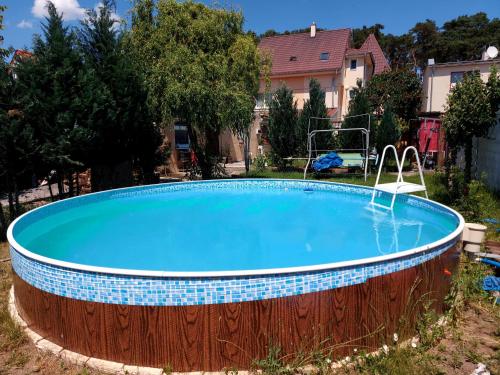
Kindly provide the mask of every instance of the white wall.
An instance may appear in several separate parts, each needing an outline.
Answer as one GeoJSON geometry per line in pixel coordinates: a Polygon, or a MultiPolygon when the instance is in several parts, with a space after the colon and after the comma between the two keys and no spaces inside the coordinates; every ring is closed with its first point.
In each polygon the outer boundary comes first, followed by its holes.
{"type": "Polygon", "coordinates": [[[474,147],[473,154],[473,164],[475,177],[478,178],[484,173],[486,176],[486,180],[490,188],[497,191],[500,191],[500,111],[497,115],[497,123],[495,127],[491,129],[487,138],[483,138],[475,139],[473,143],[474,147]]]}

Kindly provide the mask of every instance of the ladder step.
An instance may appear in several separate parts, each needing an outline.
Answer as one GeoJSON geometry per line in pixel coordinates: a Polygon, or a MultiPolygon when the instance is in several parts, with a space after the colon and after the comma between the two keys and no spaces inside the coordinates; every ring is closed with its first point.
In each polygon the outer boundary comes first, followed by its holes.
{"type": "Polygon", "coordinates": [[[425,191],[426,189],[425,185],[411,183],[407,182],[394,182],[392,183],[387,183],[375,185],[374,188],[376,190],[383,191],[392,194],[402,194],[416,192],[421,191],[425,191]]]}

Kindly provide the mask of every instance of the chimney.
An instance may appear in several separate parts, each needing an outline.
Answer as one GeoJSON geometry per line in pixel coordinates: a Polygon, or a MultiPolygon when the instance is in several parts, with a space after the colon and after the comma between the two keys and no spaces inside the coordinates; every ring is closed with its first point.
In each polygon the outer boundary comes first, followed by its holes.
{"type": "Polygon", "coordinates": [[[313,22],[310,27],[310,37],[313,38],[316,36],[316,26],[315,22],[313,22]]]}

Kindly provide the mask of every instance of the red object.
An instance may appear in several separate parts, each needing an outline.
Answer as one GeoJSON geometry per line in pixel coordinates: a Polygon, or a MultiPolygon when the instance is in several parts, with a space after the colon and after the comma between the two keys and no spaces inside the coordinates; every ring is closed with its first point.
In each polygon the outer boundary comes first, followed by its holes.
{"type": "Polygon", "coordinates": [[[446,276],[450,276],[453,274],[446,268],[444,268],[443,272],[446,276]]]}
{"type": "Polygon", "coordinates": [[[435,119],[427,118],[425,119],[421,119],[418,137],[419,152],[422,153],[426,151],[426,144],[430,138],[429,146],[427,152],[440,152],[439,137],[440,137],[441,121],[440,119],[435,119]]]}
{"type": "Polygon", "coordinates": [[[342,68],[347,51],[360,53],[371,52],[373,55],[375,63],[375,73],[380,72],[389,67],[380,47],[374,35],[369,35],[360,49],[349,49],[350,45],[351,33],[351,29],[339,29],[337,30],[318,31],[315,37],[311,37],[309,32],[285,35],[281,35],[263,38],[259,44],[259,50],[271,53],[272,63],[272,68],[271,75],[283,75],[338,70],[342,68]],[[320,60],[320,54],[328,52],[329,56],[327,60],[320,60]]]}
{"type": "Polygon", "coordinates": [[[197,158],[195,153],[192,149],[190,154],[191,162],[193,165],[197,165],[197,158]]]}

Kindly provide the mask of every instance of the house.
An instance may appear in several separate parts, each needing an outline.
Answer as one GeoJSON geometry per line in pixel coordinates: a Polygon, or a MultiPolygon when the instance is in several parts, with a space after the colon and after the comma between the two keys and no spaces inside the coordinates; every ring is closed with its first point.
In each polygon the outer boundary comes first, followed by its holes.
{"type": "MultiPolygon", "coordinates": [[[[441,63],[434,63],[434,59],[429,59],[429,63],[423,73],[423,96],[421,112],[422,119],[420,132],[432,130],[436,139],[430,140],[431,144],[438,143],[437,151],[438,164],[442,165],[445,157],[444,131],[441,126],[441,119],[446,109],[448,95],[456,84],[461,81],[465,75],[476,70],[485,83],[488,79],[491,67],[495,64],[500,71],[500,58],[490,58],[485,53],[482,60],[441,63]]],[[[490,134],[485,138],[474,139],[473,166],[473,172],[477,178],[486,173],[488,185],[496,190],[500,190],[500,127],[497,113],[497,125],[490,130],[490,134]]]]}
{"type": "MultiPolygon", "coordinates": [[[[297,107],[300,111],[309,96],[309,81],[313,78],[317,79],[325,93],[325,102],[328,112],[328,116],[335,120],[341,120],[346,114],[358,80],[364,85],[372,76],[390,68],[388,63],[374,35],[370,34],[359,49],[352,48],[352,29],[342,29],[318,31],[315,22],[310,27],[309,32],[275,36],[262,38],[258,46],[260,51],[269,55],[272,61],[270,79],[271,83],[270,92],[275,91],[280,85],[285,84],[292,89],[297,107]]],[[[254,157],[264,150],[268,150],[270,146],[260,145],[265,134],[270,96],[265,94],[266,90],[265,78],[261,76],[259,93],[256,101],[255,114],[255,120],[252,126],[250,144],[251,157],[254,157]]],[[[243,160],[243,143],[228,131],[221,136],[222,150],[229,154],[233,160],[243,160]]]]}
{"type": "MultiPolygon", "coordinates": [[[[275,36],[262,38],[258,46],[260,51],[269,55],[272,61],[270,93],[275,91],[281,84],[285,84],[293,90],[298,109],[301,110],[309,95],[309,82],[311,78],[317,79],[325,93],[325,103],[331,120],[340,120],[346,115],[348,107],[358,80],[364,85],[372,76],[390,68],[388,63],[374,35],[369,35],[359,50],[352,47],[352,30],[346,29],[318,31],[314,22],[310,27],[309,32],[275,36]]],[[[259,93],[256,99],[255,119],[250,132],[250,157],[254,157],[264,150],[268,150],[270,146],[262,144],[265,137],[269,99],[269,95],[265,95],[266,90],[264,77],[261,77],[259,93]]],[[[171,169],[175,170],[190,160],[189,143],[186,125],[178,123],[170,134],[169,139],[176,139],[172,144],[173,151],[170,162],[171,169]]],[[[228,130],[221,134],[219,141],[220,153],[229,161],[244,161],[243,140],[228,130]]]]}

